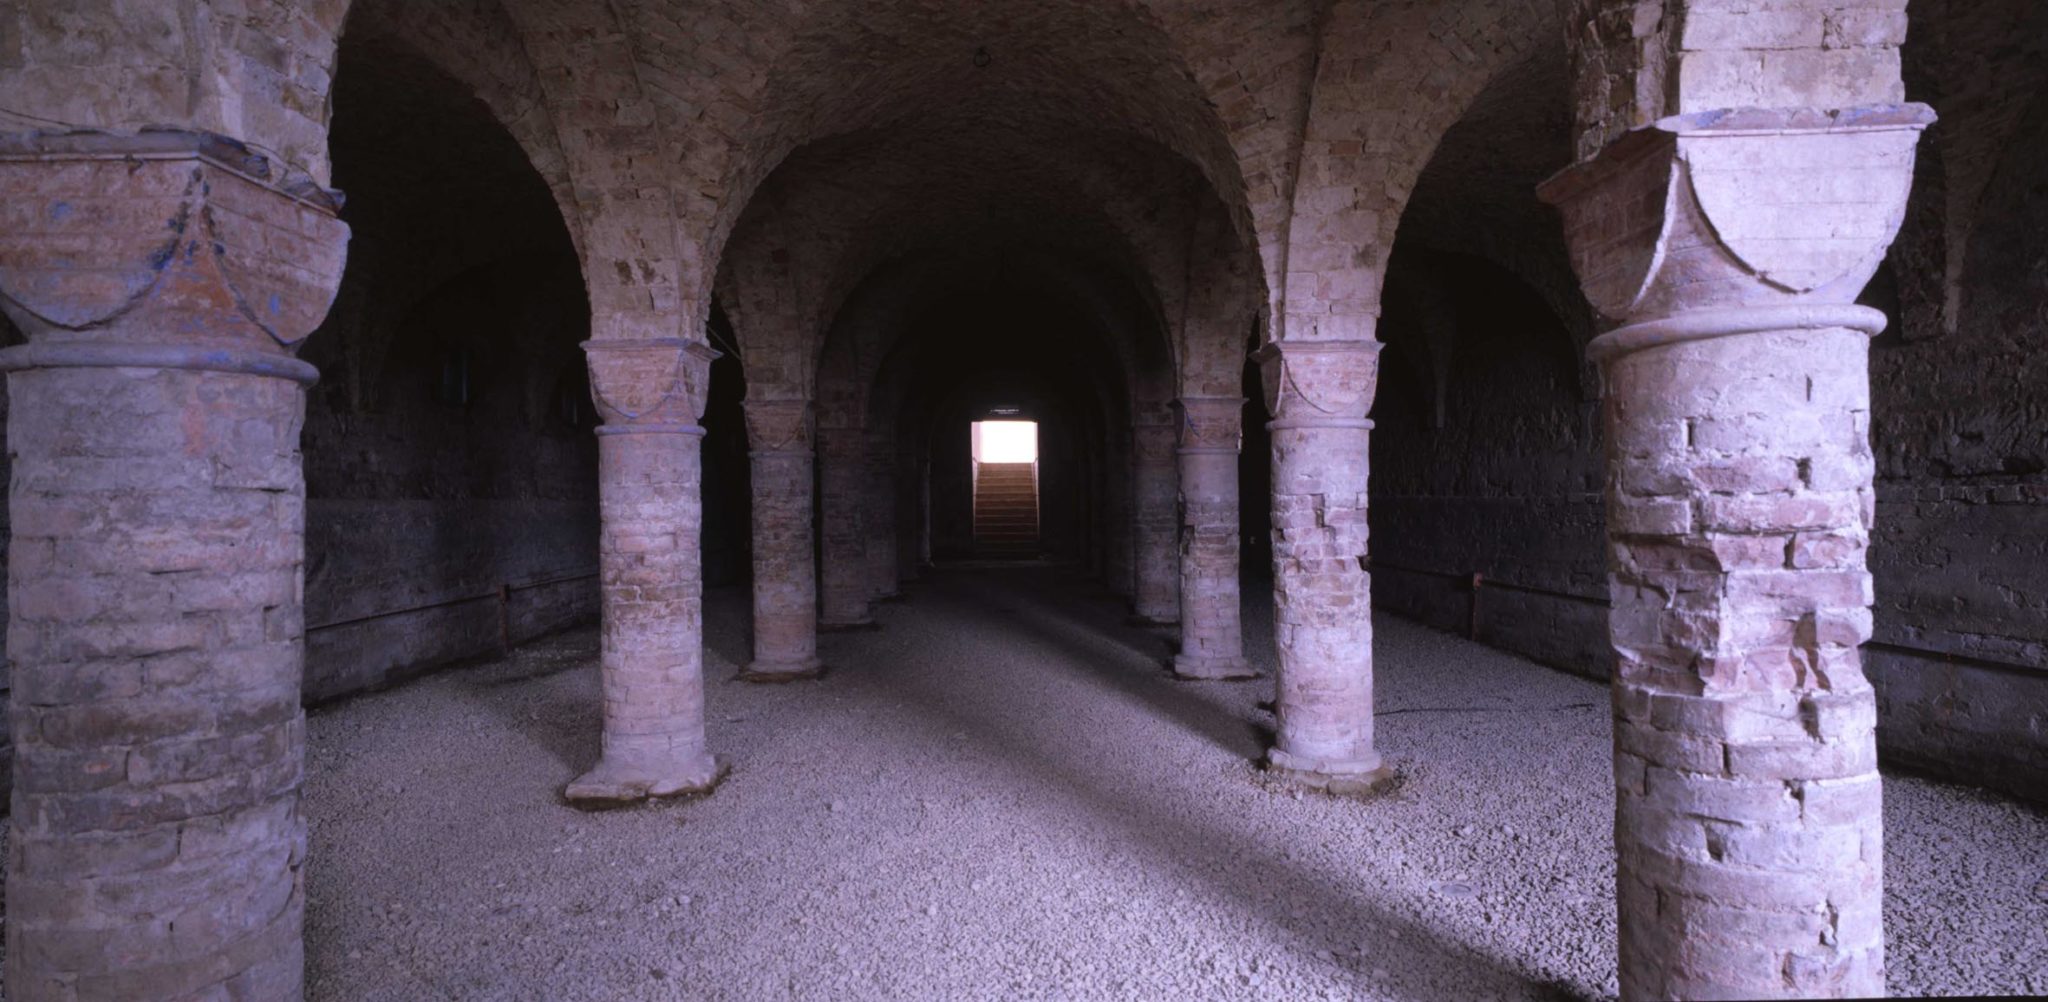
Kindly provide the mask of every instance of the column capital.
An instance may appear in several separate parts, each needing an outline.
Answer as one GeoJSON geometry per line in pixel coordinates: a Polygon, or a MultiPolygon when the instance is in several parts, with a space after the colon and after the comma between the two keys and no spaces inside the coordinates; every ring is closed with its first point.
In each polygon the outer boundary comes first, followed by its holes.
{"type": "Polygon", "coordinates": [[[600,339],[583,341],[591,377],[593,401],[605,423],[598,434],[677,433],[702,435],[703,429],[696,423],[705,410],[710,364],[720,353],[700,342],[680,338],[600,339]]]}
{"type": "Polygon", "coordinates": [[[1174,402],[1179,415],[1179,451],[1183,454],[1238,454],[1241,445],[1243,397],[1183,396],[1174,402]]]}
{"type": "Polygon", "coordinates": [[[1370,429],[1373,423],[1368,417],[1375,395],[1381,342],[1368,339],[1341,340],[1282,340],[1269,342],[1252,355],[1260,367],[1266,405],[1273,418],[1267,427],[1277,429],[1320,427],[1370,429]]]}
{"type": "Polygon", "coordinates": [[[1540,185],[1539,194],[1563,213],[1570,254],[1586,296],[1603,316],[1626,325],[1594,341],[1590,351],[1596,359],[1668,343],[1749,332],[1809,328],[1883,329],[1883,315],[1852,304],[1882,260],[1906,210],[1918,135],[1935,117],[1925,105],[1903,104],[1824,111],[1809,109],[1740,109],[1677,115],[1631,133],[1540,185]]]}
{"type": "Polygon", "coordinates": [[[812,452],[813,415],[811,401],[803,399],[749,400],[742,401],[750,448],[754,456],[809,456],[812,452]]]}
{"type": "Polygon", "coordinates": [[[91,131],[0,134],[0,306],[33,343],[0,353],[0,368],[131,366],[220,370],[313,381],[315,370],[289,355],[323,320],[340,285],[349,227],[338,218],[341,196],[226,137],[200,132],[156,130],[127,135],[91,131]]]}

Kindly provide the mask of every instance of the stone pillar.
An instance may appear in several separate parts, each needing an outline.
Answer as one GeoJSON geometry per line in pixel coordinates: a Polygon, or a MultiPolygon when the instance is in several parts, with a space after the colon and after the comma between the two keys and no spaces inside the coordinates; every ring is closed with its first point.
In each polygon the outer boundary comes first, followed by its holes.
{"type": "Polygon", "coordinates": [[[922,479],[920,458],[911,443],[913,436],[905,436],[899,442],[892,482],[898,530],[896,536],[898,560],[896,570],[900,582],[911,582],[920,579],[923,523],[918,486],[922,479]]]}
{"type": "Polygon", "coordinates": [[[1179,585],[1176,506],[1178,489],[1175,448],[1175,426],[1169,421],[1134,424],[1132,457],[1134,503],[1132,517],[1134,590],[1133,594],[1134,622],[1144,625],[1173,625],[1179,616],[1179,585]]]}
{"type": "Polygon", "coordinates": [[[866,475],[864,433],[858,428],[822,427],[818,431],[822,513],[821,628],[831,630],[869,629],[877,625],[871,616],[870,595],[871,570],[866,553],[867,537],[862,517],[866,475]]]}
{"type": "Polygon", "coordinates": [[[1105,444],[1103,479],[1104,486],[1103,523],[1103,581],[1112,594],[1129,598],[1135,593],[1132,554],[1132,468],[1127,436],[1112,433],[1105,444]]]}
{"type": "Polygon", "coordinates": [[[895,447],[893,436],[871,432],[867,437],[865,482],[866,494],[862,508],[869,573],[869,590],[872,601],[886,601],[899,597],[897,529],[896,518],[895,447]]]}
{"type": "Polygon", "coordinates": [[[578,806],[604,807],[643,799],[710,792],[723,774],[723,766],[709,753],[705,737],[702,670],[701,447],[704,430],[699,427],[714,351],[701,343],[679,339],[599,339],[585,342],[595,404],[605,423],[600,428],[600,564],[603,620],[601,657],[604,709],[601,760],[592,770],[568,785],[564,797],[578,806]]]}
{"type": "Polygon", "coordinates": [[[1367,795],[1391,775],[1374,746],[1372,629],[1367,521],[1370,411],[1375,392],[1380,344],[1373,340],[1271,341],[1258,355],[1269,413],[1272,447],[1272,534],[1277,655],[1276,741],[1267,758],[1268,770],[1304,785],[1340,795],[1367,795]]]}
{"type": "Polygon", "coordinates": [[[1177,403],[1182,417],[1179,425],[1180,593],[1181,650],[1172,663],[1176,676],[1199,680],[1255,678],[1243,654],[1240,593],[1238,460],[1242,434],[1242,397],[1184,397],[1177,403]]]}
{"type": "Polygon", "coordinates": [[[11,398],[10,719],[15,742],[6,885],[6,996],[19,1002],[83,999],[300,998],[305,830],[298,808],[303,761],[303,479],[298,441],[312,368],[289,353],[322,319],[340,282],[348,229],[335,218],[339,197],[228,140],[193,133],[0,137],[0,305],[31,341],[0,352],[11,398]]]}
{"type": "Polygon", "coordinates": [[[824,669],[817,655],[817,584],[813,543],[813,462],[810,401],[802,400],[747,400],[744,405],[750,443],[754,643],[752,660],[738,677],[751,682],[783,682],[820,677],[824,669]]]}
{"type": "Polygon", "coordinates": [[[1874,745],[1875,704],[1856,649],[1871,633],[1871,585],[1864,558],[1873,510],[1866,341],[1885,324],[1880,313],[1854,305],[1903,215],[1918,130],[1932,117],[1919,105],[1825,112],[1744,111],[1663,120],[1547,183],[1543,193],[1563,209],[1575,266],[1596,309],[1623,324],[1590,346],[1604,376],[1614,713],[1621,996],[1626,999],[1883,995],[1880,785],[1874,745]]]}

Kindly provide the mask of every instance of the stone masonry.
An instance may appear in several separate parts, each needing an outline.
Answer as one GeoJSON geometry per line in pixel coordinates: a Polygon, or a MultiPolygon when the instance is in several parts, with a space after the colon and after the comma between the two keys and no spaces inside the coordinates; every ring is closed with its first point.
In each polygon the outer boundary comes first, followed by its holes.
{"type": "Polygon", "coordinates": [[[1242,397],[1182,397],[1177,404],[1179,418],[1180,554],[1180,650],[1172,662],[1175,675],[1191,679],[1249,678],[1256,674],[1244,658],[1240,600],[1238,455],[1242,436],[1242,397]]]}
{"type": "Polygon", "coordinates": [[[204,134],[158,132],[132,137],[77,133],[1,142],[0,289],[8,315],[31,341],[0,354],[9,378],[12,473],[8,653],[14,672],[9,718],[16,742],[7,874],[7,997],[25,1002],[80,999],[295,998],[300,991],[305,833],[299,810],[305,720],[300,709],[304,495],[298,439],[312,368],[289,354],[325,312],[339,282],[346,236],[332,193],[233,142],[204,134]]]}
{"type": "Polygon", "coordinates": [[[824,669],[817,655],[817,593],[812,524],[813,454],[811,447],[811,404],[802,400],[760,400],[745,403],[751,451],[754,656],[740,676],[748,681],[775,682],[817,677],[824,669]]]}
{"type": "Polygon", "coordinates": [[[1345,795],[1369,794],[1392,775],[1374,746],[1373,689],[1367,503],[1369,417],[1377,377],[1379,344],[1373,341],[1270,342],[1259,357],[1272,439],[1272,507],[1275,625],[1278,664],[1275,742],[1266,763],[1274,773],[1314,788],[1345,795]]]}
{"type": "Polygon", "coordinates": [[[1135,621],[1153,625],[1173,625],[1179,614],[1176,507],[1176,430],[1170,422],[1134,424],[1132,431],[1133,505],[1131,515],[1134,583],[1132,599],[1135,621]]]}
{"type": "Polygon", "coordinates": [[[870,605],[872,570],[866,554],[867,536],[864,520],[866,489],[865,434],[860,428],[822,427],[818,430],[822,554],[820,626],[827,629],[859,629],[874,626],[870,605]]]}
{"type": "Polygon", "coordinates": [[[599,764],[569,785],[564,797],[579,805],[602,807],[648,798],[709,792],[724,770],[708,749],[704,730],[700,531],[701,426],[709,364],[716,353],[699,342],[676,339],[617,339],[587,341],[593,395],[605,423],[600,431],[602,638],[604,725],[599,764]]]}
{"type": "Polygon", "coordinates": [[[1545,190],[1564,209],[1567,237],[1590,300],[1603,314],[1627,322],[1592,345],[1606,377],[1612,640],[1618,656],[1614,692],[1622,996],[1627,999],[1883,995],[1882,822],[1874,736],[1875,699],[1856,650],[1871,634],[1871,583],[1864,564],[1874,506],[1869,435],[1868,339],[1885,325],[1882,313],[1850,303],[1875,269],[1903,213],[1918,132],[1930,118],[1919,105],[1833,112],[1793,111],[1676,117],[1619,141],[1545,190]]]}

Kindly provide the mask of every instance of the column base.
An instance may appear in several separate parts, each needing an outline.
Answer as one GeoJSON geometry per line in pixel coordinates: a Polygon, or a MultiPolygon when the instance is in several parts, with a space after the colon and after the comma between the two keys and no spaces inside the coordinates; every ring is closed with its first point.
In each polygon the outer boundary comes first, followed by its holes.
{"type": "Polygon", "coordinates": [[[650,799],[709,795],[730,772],[730,765],[706,753],[693,761],[657,765],[603,760],[593,769],[570,783],[563,791],[563,798],[572,806],[585,810],[603,810],[628,806],[650,799]]]}
{"type": "Polygon", "coordinates": [[[755,661],[742,668],[735,677],[739,681],[764,684],[774,684],[819,679],[826,673],[827,669],[820,659],[812,658],[805,662],[785,663],[755,661]]]}
{"type": "Polygon", "coordinates": [[[845,621],[827,621],[821,620],[818,624],[819,632],[840,633],[849,632],[872,631],[881,629],[882,624],[871,618],[864,618],[859,620],[845,621]]]}
{"type": "Polygon", "coordinates": [[[1179,654],[1170,663],[1170,669],[1175,678],[1186,681],[1244,681],[1258,678],[1262,675],[1243,658],[1193,657],[1179,654]]]}
{"type": "Polygon", "coordinates": [[[898,603],[907,601],[907,596],[900,590],[876,596],[870,602],[879,603],[898,603]]]}
{"type": "Polygon", "coordinates": [[[1398,775],[1377,756],[1356,760],[1329,760],[1291,754],[1276,748],[1270,750],[1263,765],[1266,773],[1283,782],[1332,796],[1360,800],[1370,799],[1391,791],[1397,784],[1398,775]]]}
{"type": "Polygon", "coordinates": [[[1139,613],[1134,613],[1126,618],[1126,625],[1149,628],[1178,627],[1179,622],[1178,618],[1158,618],[1139,613]]]}

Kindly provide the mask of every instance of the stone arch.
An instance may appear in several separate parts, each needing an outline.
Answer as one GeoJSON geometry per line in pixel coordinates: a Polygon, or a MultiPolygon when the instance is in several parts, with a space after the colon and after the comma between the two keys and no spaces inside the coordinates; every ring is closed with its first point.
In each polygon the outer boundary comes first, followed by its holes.
{"type": "Polygon", "coordinates": [[[1417,179],[1441,138],[1465,113],[1483,87],[1538,43],[1558,33],[1554,8],[1544,4],[1502,6],[1483,0],[1431,5],[1386,5],[1344,0],[1331,9],[1323,35],[1323,53],[1307,122],[1286,252],[1277,338],[1336,340],[1369,338],[1394,235],[1417,179]]]}

